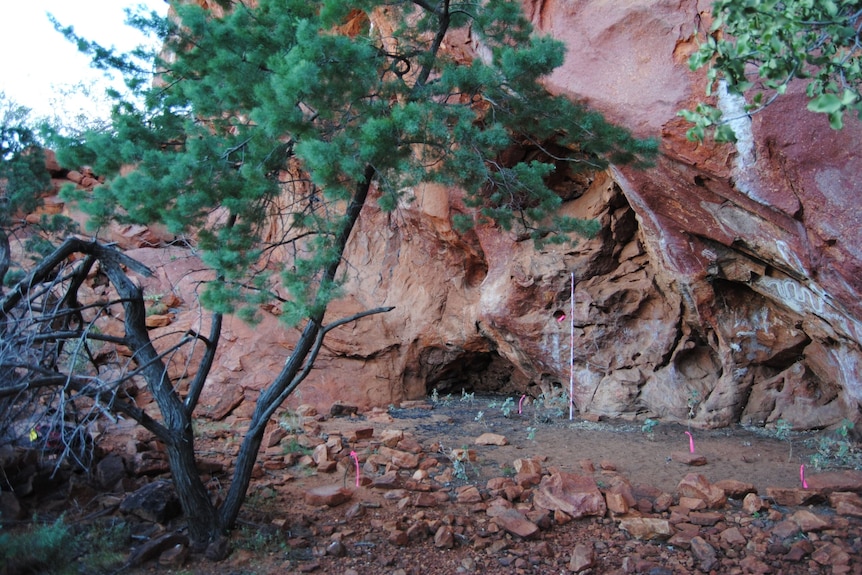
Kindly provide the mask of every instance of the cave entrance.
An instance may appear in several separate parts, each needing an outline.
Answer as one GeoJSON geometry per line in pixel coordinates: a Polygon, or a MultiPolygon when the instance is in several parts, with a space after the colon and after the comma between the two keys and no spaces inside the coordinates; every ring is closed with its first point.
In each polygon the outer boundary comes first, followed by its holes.
{"type": "Polygon", "coordinates": [[[427,395],[448,396],[458,397],[465,393],[473,393],[484,396],[491,395],[515,395],[523,392],[529,384],[528,378],[511,362],[495,351],[470,352],[464,351],[456,352],[433,349],[424,354],[423,363],[427,371],[425,379],[427,395]]]}

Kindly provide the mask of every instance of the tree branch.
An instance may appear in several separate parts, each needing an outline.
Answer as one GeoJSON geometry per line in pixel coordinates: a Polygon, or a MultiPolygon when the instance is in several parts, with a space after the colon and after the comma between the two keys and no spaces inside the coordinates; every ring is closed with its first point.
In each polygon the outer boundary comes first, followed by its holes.
{"type": "Polygon", "coordinates": [[[437,55],[450,25],[449,0],[443,0],[441,9],[431,9],[438,17],[438,29],[428,53],[428,60],[424,63],[411,92],[414,97],[426,84],[434,67],[437,55]]]}
{"type": "Polygon", "coordinates": [[[335,321],[322,327],[321,330],[324,335],[333,329],[346,324],[368,316],[391,311],[396,308],[394,306],[386,306],[372,309],[357,313],[335,321]]]}
{"type": "Polygon", "coordinates": [[[139,274],[148,277],[152,275],[152,271],[147,267],[110,246],[106,246],[96,241],[86,241],[73,237],[67,239],[53,252],[46,257],[24,278],[17,283],[6,296],[0,299],[0,317],[6,316],[21,300],[31,287],[44,281],[51,274],[52,270],[74,253],[82,253],[94,255],[104,262],[111,261],[126,267],[139,274]]]}

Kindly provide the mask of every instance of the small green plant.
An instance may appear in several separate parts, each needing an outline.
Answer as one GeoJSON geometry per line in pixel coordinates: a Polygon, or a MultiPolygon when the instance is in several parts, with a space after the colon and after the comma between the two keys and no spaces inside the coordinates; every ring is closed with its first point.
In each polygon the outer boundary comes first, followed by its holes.
{"type": "Polygon", "coordinates": [[[470,461],[470,451],[466,445],[459,450],[456,449],[451,451],[443,450],[447,455],[453,467],[454,477],[464,482],[469,481],[469,470],[474,467],[470,461]]]}
{"type": "Polygon", "coordinates": [[[487,421],[486,421],[484,416],[484,412],[480,410],[481,411],[478,411],[474,419],[477,423],[482,423],[486,428],[487,426],[487,421]]]}
{"type": "Polygon", "coordinates": [[[0,573],[37,573],[69,575],[77,572],[74,564],[69,559],[69,550],[77,543],[62,516],[51,523],[32,526],[29,530],[17,532],[4,532],[0,529],[0,573]]]}
{"type": "Polygon", "coordinates": [[[567,395],[553,395],[549,396],[543,393],[538,396],[532,404],[534,408],[532,411],[533,415],[532,418],[534,426],[543,423],[551,423],[555,420],[561,418],[565,415],[568,403],[566,401],[567,395]]]}
{"type": "Polygon", "coordinates": [[[127,549],[130,538],[130,527],[124,520],[110,519],[105,521],[95,523],[88,529],[84,535],[77,538],[79,542],[85,542],[89,550],[81,559],[82,567],[78,572],[95,573],[110,572],[124,563],[127,555],[127,549]]]}
{"type": "Polygon", "coordinates": [[[701,400],[700,392],[695,389],[690,389],[687,400],[688,414],[688,429],[691,433],[691,424],[696,414],[699,405],[701,400]]]}
{"type": "Polygon", "coordinates": [[[848,419],[844,419],[840,425],[833,434],[822,436],[819,441],[817,452],[811,456],[811,464],[817,469],[823,469],[829,467],[833,467],[857,469],[862,469],[862,448],[851,439],[851,433],[854,427],[854,423],[848,419]]]}
{"type": "Polygon", "coordinates": [[[149,304],[146,312],[147,316],[156,315],[161,315],[166,314],[169,310],[168,306],[162,301],[164,294],[147,294],[142,298],[149,304]]]}
{"type": "Polygon", "coordinates": [[[507,397],[500,408],[504,416],[504,417],[508,418],[515,406],[515,403],[512,397],[507,397]]]}
{"type": "Polygon", "coordinates": [[[277,493],[275,489],[271,487],[265,487],[265,488],[251,491],[246,499],[246,504],[250,509],[260,511],[272,508],[277,498],[277,493]]]}
{"type": "Polygon", "coordinates": [[[437,406],[441,406],[446,407],[452,404],[452,394],[450,393],[445,396],[441,397],[438,390],[435,388],[432,392],[430,397],[433,404],[437,406]]]}
{"type": "Polygon", "coordinates": [[[292,411],[286,410],[279,417],[278,425],[283,429],[289,433],[303,433],[302,419],[299,415],[292,411]]]}
{"type": "Polygon", "coordinates": [[[647,435],[650,439],[654,439],[654,431],[658,424],[658,421],[650,418],[647,418],[644,422],[640,430],[647,435]]]}
{"type": "Polygon", "coordinates": [[[475,400],[475,392],[467,393],[465,389],[462,389],[462,394],[460,400],[463,403],[467,403],[472,406],[475,400]]]}
{"type": "Polygon", "coordinates": [[[788,463],[792,458],[793,448],[793,444],[791,436],[792,426],[789,421],[782,418],[776,421],[774,431],[776,438],[782,441],[788,441],[789,445],[788,463]]]}
{"type": "Polygon", "coordinates": [[[534,441],[536,436],[537,428],[532,426],[526,428],[528,433],[527,435],[527,439],[531,441],[534,441]]]}
{"type": "Polygon", "coordinates": [[[313,453],[313,449],[304,446],[300,444],[297,437],[293,436],[285,445],[284,443],[283,452],[285,455],[293,453],[298,453],[302,455],[310,455],[313,453]]]}
{"type": "Polygon", "coordinates": [[[453,468],[455,477],[460,480],[465,482],[469,480],[466,462],[460,459],[453,459],[453,468]]]}
{"type": "Polygon", "coordinates": [[[690,389],[687,400],[688,414],[689,420],[693,419],[696,414],[697,408],[700,402],[700,392],[695,389],[690,389]]]}
{"type": "Polygon", "coordinates": [[[244,526],[239,529],[238,535],[235,539],[238,548],[254,552],[271,551],[287,551],[287,544],[283,536],[280,536],[275,530],[269,529],[253,529],[244,526]]]}

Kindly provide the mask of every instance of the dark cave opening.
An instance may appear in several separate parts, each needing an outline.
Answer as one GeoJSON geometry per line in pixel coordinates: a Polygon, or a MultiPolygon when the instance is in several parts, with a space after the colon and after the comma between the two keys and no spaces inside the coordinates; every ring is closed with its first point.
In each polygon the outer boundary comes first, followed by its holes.
{"type": "Polygon", "coordinates": [[[508,360],[495,351],[461,351],[441,350],[436,348],[427,350],[423,354],[422,363],[427,372],[425,379],[426,395],[448,396],[459,396],[463,393],[482,395],[512,395],[523,392],[528,383],[527,378],[508,360]]]}

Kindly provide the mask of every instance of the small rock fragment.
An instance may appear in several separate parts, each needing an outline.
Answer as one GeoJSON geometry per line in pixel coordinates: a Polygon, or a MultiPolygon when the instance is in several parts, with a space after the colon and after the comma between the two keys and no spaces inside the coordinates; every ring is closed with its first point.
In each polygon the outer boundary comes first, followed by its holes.
{"type": "Polygon", "coordinates": [[[493,446],[506,446],[509,442],[505,436],[494,433],[484,433],[474,440],[476,445],[493,446]]]}
{"type": "Polygon", "coordinates": [[[305,492],[305,500],[307,504],[315,506],[322,506],[335,507],[349,501],[352,497],[353,491],[336,485],[329,485],[313,488],[305,492]]]}
{"type": "Polygon", "coordinates": [[[571,572],[579,573],[594,566],[595,564],[595,551],[592,545],[578,544],[572,552],[568,567],[571,572]]]}
{"type": "Polygon", "coordinates": [[[718,563],[717,553],[713,546],[700,536],[696,536],[691,539],[691,551],[696,560],[699,562],[699,566],[702,571],[707,572],[711,571],[718,563]]]}
{"type": "Polygon", "coordinates": [[[619,525],[620,529],[626,531],[633,537],[640,540],[664,540],[670,538],[673,534],[673,529],[668,520],[657,518],[635,517],[628,517],[621,520],[619,525]]]}

